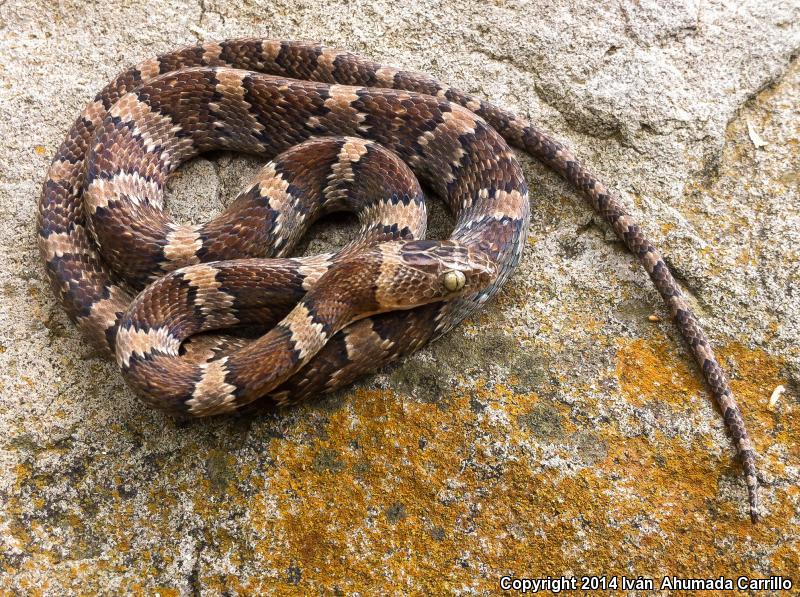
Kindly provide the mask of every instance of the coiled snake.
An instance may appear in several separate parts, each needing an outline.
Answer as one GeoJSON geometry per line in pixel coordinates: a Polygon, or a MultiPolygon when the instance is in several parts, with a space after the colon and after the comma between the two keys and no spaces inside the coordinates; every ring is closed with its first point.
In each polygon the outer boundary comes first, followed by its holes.
{"type": "Polygon", "coordinates": [[[758,512],[755,454],[727,380],[697,320],[658,252],[618,201],[563,145],[509,112],[447,86],[426,75],[383,66],[359,56],[310,43],[245,39],[188,47],[144,62],[120,74],[84,109],[52,161],[39,205],[39,245],[56,296],[87,339],[115,358],[128,384],[148,403],[165,410],[198,416],[233,411],[263,396],[281,404],[340,387],[442,335],[496,293],[520,261],[529,223],[528,191],[520,166],[508,145],[531,154],[575,185],[644,266],[696,357],[734,439],[744,467],[752,521],[758,512]],[[183,161],[212,149],[241,151],[273,159],[223,215],[203,226],[177,224],[162,210],[165,180],[183,161]],[[286,257],[308,226],[323,214],[345,210],[358,213],[362,234],[338,253],[299,258],[286,257]],[[418,179],[446,201],[457,222],[449,240],[425,241],[425,206],[418,179]],[[189,336],[232,327],[271,329],[255,340],[231,336],[189,336]]]}

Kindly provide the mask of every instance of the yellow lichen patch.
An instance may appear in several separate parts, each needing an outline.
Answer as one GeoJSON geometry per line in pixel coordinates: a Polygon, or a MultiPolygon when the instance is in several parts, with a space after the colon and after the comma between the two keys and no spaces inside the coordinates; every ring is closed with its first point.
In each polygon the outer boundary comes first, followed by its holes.
{"type": "MultiPolygon", "coordinates": [[[[358,390],[346,398],[344,406],[330,411],[311,404],[288,436],[266,443],[269,466],[256,466],[228,451],[189,441],[185,454],[202,454],[203,468],[185,476],[186,461],[165,459],[143,497],[144,512],[122,498],[123,468],[103,500],[113,505],[113,516],[92,522],[67,516],[62,520],[77,533],[90,529],[104,537],[121,559],[64,569],[84,587],[97,587],[103,570],[116,569],[134,552],[142,577],[176,563],[178,545],[191,540],[174,522],[182,510],[190,519],[230,521],[206,526],[195,537],[199,559],[207,549],[213,556],[214,568],[198,565],[196,582],[211,592],[272,593],[278,594],[394,591],[428,593],[462,590],[495,591],[500,575],[622,574],[711,576],[749,574],[765,570],[750,554],[755,545],[776,575],[796,568],[797,541],[786,536],[785,523],[794,516],[799,496],[796,488],[771,491],[768,516],[754,527],[744,513],[745,492],[730,453],[714,454],[714,442],[703,436],[669,437],[660,432],[631,437],[613,420],[586,429],[574,423],[569,405],[480,380],[448,398],[447,408],[384,391],[358,390]],[[547,443],[547,454],[566,459],[573,436],[589,433],[606,448],[591,466],[573,467],[541,462],[541,444],[547,443]],[[561,428],[552,438],[533,437],[524,417],[540,406],[558,414],[561,428]],[[163,542],[141,551],[142,536],[163,537],[163,542]],[[484,405],[483,410],[470,407],[474,398],[484,405]]],[[[721,352],[735,364],[742,403],[749,405],[760,396],[756,388],[781,370],[776,360],[735,345],[721,352]]],[[[54,565],[55,553],[33,547],[45,533],[36,519],[25,531],[14,527],[11,531],[32,556],[26,566],[54,565]]],[[[33,469],[20,467],[17,489],[38,484],[33,469]]],[[[175,591],[143,583],[124,587],[134,592],[175,591]]],[[[788,401],[781,416],[796,416],[788,401]]],[[[674,373],[657,379],[674,384],[674,373]]],[[[12,502],[12,515],[21,504],[12,502]]]]}
{"type": "Polygon", "coordinates": [[[607,321],[593,317],[588,317],[584,314],[575,311],[567,314],[567,330],[574,329],[578,329],[590,337],[597,338],[607,338],[606,327],[607,329],[607,321]]]}
{"type": "Polygon", "coordinates": [[[267,539],[255,550],[279,569],[301,568],[303,578],[318,586],[337,587],[345,592],[368,591],[375,580],[374,562],[379,558],[390,577],[385,579],[400,588],[424,585],[435,588],[437,572],[428,563],[448,559],[450,550],[444,539],[455,525],[459,509],[443,504],[438,494],[446,489],[448,477],[454,479],[456,496],[461,494],[461,464],[467,455],[464,424],[472,417],[466,400],[445,417],[437,405],[399,400],[385,392],[359,392],[352,399],[353,414],[344,409],[333,415],[326,429],[326,439],[307,445],[281,443],[273,454],[279,469],[267,489],[283,503],[280,514],[262,529],[267,539]],[[274,550],[276,538],[283,549],[274,550]]]}
{"type": "MultiPolygon", "coordinates": [[[[762,454],[772,446],[780,445],[795,461],[800,460],[800,446],[796,440],[796,430],[800,428],[800,409],[795,401],[784,400],[779,409],[771,410],[768,406],[769,397],[777,385],[789,385],[782,373],[784,363],[783,359],[735,343],[717,350],[718,358],[725,368],[729,364],[736,368],[730,386],[741,410],[757,452],[762,454]]],[[[626,401],[638,406],[655,401],[664,402],[679,406],[688,404],[692,397],[705,390],[699,370],[691,366],[688,360],[677,357],[674,349],[659,341],[653,342],[638,339],[631,341],[620,341],[617,356],[616,374],[626,401]]],[[[775,461],[775,467],[782,470],[784,466],[775,461]]]]}
{"type": "MultiPolygon", "coordinates": [[[[774,570],[788,570],[795,571],[800,569],[800,534],[795,533],[779,546],[772,554],[771,561],[774,570]]],[[[787,488],[787,496],[790,496],[797,504],[800,500],[800,489],[796,486],[791,486],[787,488]]]]}
{"type": "Polygon", "coordinates": [[[686,447],[682,441],[659,437],[652,441],[642,437],[628,438],[609,432],[603,436],[611,445],[607,458],[595,470],[583,469],[577,475],[537,477],[523,464],[517,461],[507,469],[508,482],[498,483],[486,499],[494,505],[481,519],[479,536],[496,538],[499,551],[496,561],[485,552],[482,559],[499,572],[518,571],[521,564],[529,575],[547,575],[556,570],[570,570],[576,574],[593,573],[598,569],[607,574],[624,574],[632,569],[644,575],[691,574],[698,576],[736,575],[754,572],[754,565],[745,546],[755,543],[773,546],[776,573],[796,569],[797,552],[788,551],[774,538],[775,527],[781,528],[783,517],[793,515],[792,500],[785,496],[780,497],[771,516],[755,527],[741,513],[741,508],[717,497],[720,474],[725,472],[717,460],[709,458],[701,442],[686,447]],[[705,524],[710,512],[714,513],[715,524],[705,524]],[[509,535],[500,540],[503,529],[509,535]]]}
{"type": "MultiPolygon", "coordinates": [[[[268,568],[291,571],[281,577],[238,579],[243,590],[290,589],[292,569],[299,585],[316,590],[367,591],[378,586],[421,591],[454,590],[462,586],[491,591],[502,574],[547,575],[559,571],[624,574],[632,568],[642,574],[737,575],[755,570],[745,547],[754,541],[772,551],[778,573],[792,557],[775,542],[774,525],[792,512],[792,499],[779,495],[768,518],[759,526],[753,528],[737,504],[718,495],[721,476],[739,474],[709,455],[704,439],[624,437],[613,425],[602,430],[602,439],[610,445],[607,456],[594,468],[584,468],[576,473],[558,470],[537,471],[537,465],[522,448],[525,436],[517,427],[514,415],[524,411],[524,399],[501,387],[492,403],[508,419],[479,417],[469,410],[467,396],[457,398],[448,412],[428,403],[412,402],[384,392],[357,391],[348,408],[335,413],[325,427],[325,439],[307,444],[280,442],[273,445],[276,473],[251,503],[266,500],[268,495],[279,504],[275,512],[253,520],[258,540],[254,550],[268,568]],[[491,468],[499,463],[490,449],[481,449],[468,439],[477,430],[486,437],[485,446],[505,439],[514,457],[503,461],[496,475],[491,468]],[[712,514],[715,524],[702,524],[712,514]]],[[[479,389],[483,399],[491,402],[494,391],[479,389]]],[[[224,585],[234,579],[216,579],[224,585]]]]}
{"type": "Polygon", "coordinates": [[[790,385],[783,371],[784,363],[783,359],[758,350],[752,350],[740,344],[730,344],[719,349],[719,355],[723,363],[730,362],[735,368],[735,375],[731,381],[731,387],[745,419],[749,427],[751,436],[757,451],[761,453],[779,443],[786,447],[788,453],[796,464],[800,459],[800,444],[797,440],[800,427],[800,411],[797,400],[792,400],[789,393],[777,409],[772,410],[767,406],[771,395],[777,385],[790,385]]]}
{"type": "Polygon", "coordinates": [[[696,395],[702,387],[697,371],[692,369],[687,361],[678,357],[674,346],[669,345],[666,341],[649,341],[641,339],[619,340],[616,364],[616,375],[619,380],[623,394],[630,403],[639,406],[654,400],[682,406],[687,404],[691,396],[696,395]]]}

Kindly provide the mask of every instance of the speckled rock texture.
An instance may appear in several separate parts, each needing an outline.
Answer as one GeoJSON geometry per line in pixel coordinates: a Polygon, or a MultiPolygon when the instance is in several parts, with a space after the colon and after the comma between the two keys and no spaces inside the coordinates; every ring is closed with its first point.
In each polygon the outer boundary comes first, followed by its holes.
{"type": "MultiPolygon", "coordinates": [[[[340,594],[452,592],[481,595],[498,591],[500,577],[599,574],[705,577],[784,574],[800,584],[800,297],[800,6],[795,0],[579,2],[575,0],[413,2],[177,1],[98,3],[81,1],[11,0],[0,4],[0,502],[0,587],[13,593],[57,595],[98,592],[340,594]],[[143,407],[124,385],[115,367],[91,353],[51,296],[35,244],[35,206],[49,161],[81,107],[119,70],[144,58],[196,41],[243,36],[311,39],[360,52],[388,63],[426,71],[529,117],[569,143],[621,197],[669,259],[726,365],[760,458],[764,520],[754,527],[746,515],[746,493],[732,445],[695,366],[643,271],[572,189],[541,166],[522,156],[532,193],[533,224],[521,268],[495,302],[435,345],[347,390],[289,410],[183,423],[143,407]],[[787,389],[771,407],[770,396],[779,384],[787,389]]],[[[195,222],[221,210],[258,165],[255,160],[223,154],[182,167],[172,185],[172,212],[195,222]]],[[[318,226],[304,250],[314,252],[340,243],[354,229],[348,219],[318,226]]],[[[433,235],[447,235],[448,218],[434,208],[433,235]]]]}

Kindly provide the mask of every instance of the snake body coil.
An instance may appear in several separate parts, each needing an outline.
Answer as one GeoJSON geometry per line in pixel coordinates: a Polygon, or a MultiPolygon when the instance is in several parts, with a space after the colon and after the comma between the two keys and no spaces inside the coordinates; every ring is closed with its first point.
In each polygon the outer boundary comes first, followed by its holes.
{"type": "Polygon", "coordinates": [[[116,359],[127,381],[145,401],[164,410],[199,416],[231,411],[262,397],[284,404],[340,387],[442,335],[496,293],[519,263],[529,224],[528,192],[520,166],[508,145],[528,152],[574,184],[644,265],[689,344],[720,407],[743,462],[754,522],[758,509],[755,455],[728,383],[699,324],[660,255],[611,193],[562,146],[543,132],[502,109],[444,85],[426,75],[383,66],[358,56],[310,43],[246,39],[185,48],[142,63],[122,73],[96,96],[72,127],[50,166],[39,207],[39,245],[56,296],[87,338],[116,359]],[[175,224],[162,209],[166,178],[185,160],[214,148],[246,152],[272,159],[222,216],[199,226],[175,224]],[[309,225],[323,214],[345,210],[358,214],[362,234],[338,253],[299,258],[286,257],[309,225]],[[457,220],[450,240],[425,241],[425,202],[417,179],[444,199],[457,220]],[[256,340],[195,334],[244,326],[270,330],[256,340]]]}

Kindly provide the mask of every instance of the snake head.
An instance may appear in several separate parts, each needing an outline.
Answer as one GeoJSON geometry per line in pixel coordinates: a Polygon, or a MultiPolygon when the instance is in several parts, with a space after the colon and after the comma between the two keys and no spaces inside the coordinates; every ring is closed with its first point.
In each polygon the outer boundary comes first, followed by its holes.
{"type": "Polygon", "coordinates": [[[496,276],[496,266],[486,254],[477,248],[452,241],[421,240],[402,243],[388,243],[382,252],[384,261],[382,272],[383,285],[379,285],[379,301],[385,307],[393,309],[406,309],[429,303],[477,293],[490,285],[496,276]]]}

